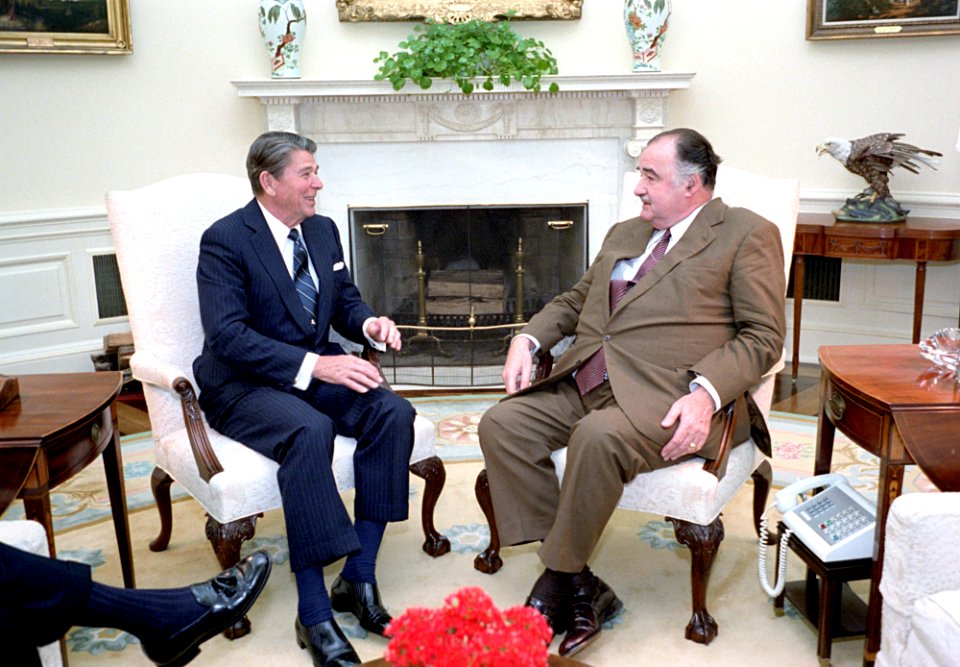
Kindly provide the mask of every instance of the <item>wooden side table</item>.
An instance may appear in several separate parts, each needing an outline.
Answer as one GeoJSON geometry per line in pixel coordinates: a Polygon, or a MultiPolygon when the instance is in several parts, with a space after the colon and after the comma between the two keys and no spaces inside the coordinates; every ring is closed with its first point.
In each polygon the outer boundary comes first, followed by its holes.
{"type": "Polygon", "coordinates": [[[901,492],[905,466],[917,463],[934,474],[931,478],[942,491],[960,491],[960,461],[956,455],[957,432],[948,425],[960,423],[960,386],[952,381],[933,383],[928,380],[931,363],[922,357],[917,345],[865,345],[861,346],[824,346],[819,349],[821,371],[820,400],[814,475],[830,472],[835,430],[839,429],[857,445],[879,458],[879,473],[875,537],[863,663],[865,667],[873,665],[880,643],[882,598],[879,587],[883,566],[885,526],[890,505],[901,492]]]}
{"type": "MultiPolygon", "coordinates": [[[[785,583],[784,591],[773,600],[776,614],[782,614],[785,597],[811,623],[817,627],[818,635],[817,653],[822,666],[829,666],[833,640],[837,639],[864,635],[867,606],[849,587],[848,582],[870,579],[873,561],[869,558],[824,563],[794,534],[788,539],[788,548],[800,557],[807,567],[805,580],[785,583]]],[[[781,540],[786,528],[781,521],[778,526],[777,555],[779,560],[781,540]]]]}
{"type": "Polygon", "coordinates": [[[116,534],[124,583],[127,588],[135,588],[135,580],[124,484],[122,461],[114,402],[121,389],[121,374],[117,372],[98,372],[18,376],[20,397],[0,412],[0,509],[15,496],[23,499],[26,517],[41,522],[47,533],[51,558],[56,555],[49,493],[51,489],[68,480],[102,455],[116,534]]]}
{"type": "Polygon", "coordinates": [[[832,214],[803,213],[799,215],[794,246],[793,334],[792,377],[796,380],[799,367],[799,350],[805,265],[804,260],[805,255],[844,258],[912,261],[916,263],[914,292],[912,343],[919,342],[923,310],[927,261],[948,261],[960,258],[960,220],[925,218],[911,218],[901,223],[838,222],[832,214]]]}

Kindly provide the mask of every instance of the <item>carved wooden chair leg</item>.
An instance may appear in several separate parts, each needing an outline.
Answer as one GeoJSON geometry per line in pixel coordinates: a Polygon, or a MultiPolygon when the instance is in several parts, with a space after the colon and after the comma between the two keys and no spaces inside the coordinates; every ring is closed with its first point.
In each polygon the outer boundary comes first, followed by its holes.
{"type": "Polygon", "coordinates": [[[706,526],[691,523],[683,520],[667,517],[673,524],[678,542],[688,547],[691,552],[691,580],[693,613],[685,631],[685,637],[692,641],[703,644],[709,644],[717,635],[718,627],[716,622],[706,609],[706,592],[711,568],[724,533],[723,525],[719,517],[706,526]]]}
{"type": "Polygon", "coordinates": [[[445,469],[440,457],[434,456],[409,465],[409,469],[412,473],[425,480],[425,486],[421,509],[421,519],[425,540],[422,547],[425,552],[435,558],[450,552],[451,545],[448,539],[436,530],[434,522],[434,513],[437,502],[445,483],[445,469]]]}
{"type": "Polygon", "coordinates": [[[172,532],[172,508],[170,488],[174,480],[168,473],[159,467],[155,467],[151,477],[151,488],[159,514],[161,527],[159,535],[148,545],[151,551],[158,552],[166,550],[169,544],[172,532]]]}
{"type": "MultiPolygon", "coordinates": [[[[223,524],[207,514],[206,535],[212,546],[218,561],[222,569],[227,569],[238,563],[240,559],[240,549],[243,542],[252,538],[255,533],[256,521],[263,514],[260,513],[223,524]]],[[[245,614],[223,633],[225,637],[232,640],[245,636],[250,632],[251,625],[245,614]]]]}
{"type": "Polygon", "coordinates": [[[495,574],[502,566],[502,560],[498,554],[501,548],[499,535],[493,510],[489,485],[486,471],[484,468],[479,474],[475,483],[475,496],[487,520],[490,534],[490,541],[488,547],[474,558],[474,569],[489,574],[495,574]]]}
{"type": "MultiPolygon", "coordinates": [[[[760,531],[760,521],[766,506],[768,496],[772,481],[772,468],[770,462],[765,459],[751,475],[754,483],[754,497],[753,510],[755,531],[759,537],[760,531]]],[[[767,544],[773,544],[776,540],[774,536],[768,533],[767,540],[767,544]]]]}

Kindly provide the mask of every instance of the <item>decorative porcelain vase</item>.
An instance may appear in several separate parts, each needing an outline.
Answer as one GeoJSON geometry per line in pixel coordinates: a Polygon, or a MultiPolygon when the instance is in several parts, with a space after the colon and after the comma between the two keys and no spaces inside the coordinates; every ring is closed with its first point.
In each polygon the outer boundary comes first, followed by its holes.
{"type": "Polygon", "coordinates": [[[634,54],[633,72],[643,72],[660,71],[660,57],[671,13],[671,0],[624,0],[624,26],[634,54]]]}
{"type": "Polygon", "coordinates": [[[272,78],[300,78],[300,58],[306,31],[306,14],[302,0],[259,0],[258,16],[260,32],[271,61],[272,78]]]}

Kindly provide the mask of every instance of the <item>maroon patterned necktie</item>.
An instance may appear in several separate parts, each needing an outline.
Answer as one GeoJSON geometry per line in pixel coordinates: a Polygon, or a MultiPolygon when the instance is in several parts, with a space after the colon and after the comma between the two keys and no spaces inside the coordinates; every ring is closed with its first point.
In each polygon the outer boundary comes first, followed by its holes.
{"type": "MultiPolygon", "coordinates": [[[[611,279],[609,292],[610,308],[611,313],[633,285],[651,271],[656,264],[665,255],[670,239],[670,230],[667,229],[650,254],[641,264],[633,280],[611,279]]],[[[602,347],[580,367],[575,376],[575,380],[581,396],[588,394],[602,384],[606,375],[606,369],[604,353],[602,347]]]]}

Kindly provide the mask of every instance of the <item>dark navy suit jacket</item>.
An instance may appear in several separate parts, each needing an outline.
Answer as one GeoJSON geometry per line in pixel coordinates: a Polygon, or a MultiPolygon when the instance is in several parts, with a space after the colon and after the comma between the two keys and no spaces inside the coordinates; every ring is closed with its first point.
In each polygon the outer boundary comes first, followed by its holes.
{"type": "Polygon", "coordinates": [[[342,246],[335,223],[329,218],[317,215],[307,219],[300,226],[319,283],[317,324],[312,324],[297,295],[292,279],[255,198],[245,206],[213,224],[202,236],[197,273],[202,322],[205,334],[202,354],[194,361],[194,374],[200,388],[200,403],[211,422],[238,397],[253,387],[271,386],[289,392],[307,351],[327,355],[343,354],[342,347],[327,340],[331,326],[346,339],[363,344],[362,323],[375,314],[363,301],[345,266],[342,246]]]}

